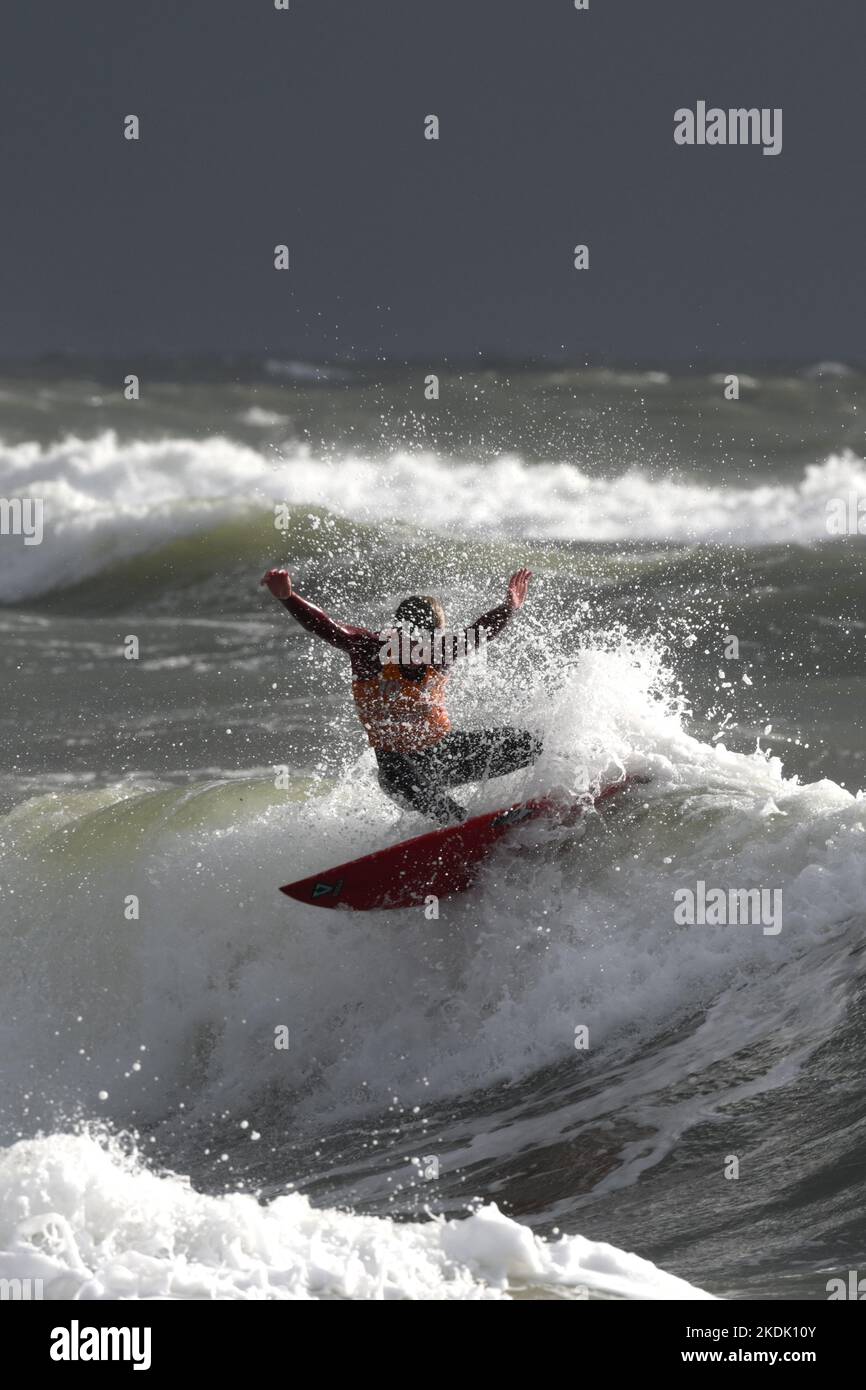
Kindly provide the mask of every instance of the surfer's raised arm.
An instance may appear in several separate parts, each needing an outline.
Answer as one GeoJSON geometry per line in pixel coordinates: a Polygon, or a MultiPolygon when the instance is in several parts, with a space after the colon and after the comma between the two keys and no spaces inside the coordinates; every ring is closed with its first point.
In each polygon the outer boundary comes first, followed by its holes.
{"type": "MultiPolygon", "coordinates": [[[[477,619],[470,629],[466,629],[467,637],[483,629],[485,633],[485,640],[489,641],[498,635],[507,624],[513,612],[522,607],[525,601],[529,583],[533,576],[529,569],[523,568],[512,575],[509,581],[506,597],[504,601],[477,619]]],[[[467,641],[467,649],[471,649],[467,641]]]]}
{"type": "Polygon", "coordinates": [[[351,652],[358,639],[375,639],[375,635],[365,629],[337,622],[323,610],[294,592],[288,571],[281,569],[271,569],[261,579],[261,585],[267,587],[274,597],[280,600],[300,625],[309,632],[341,650],[351,652]]]}

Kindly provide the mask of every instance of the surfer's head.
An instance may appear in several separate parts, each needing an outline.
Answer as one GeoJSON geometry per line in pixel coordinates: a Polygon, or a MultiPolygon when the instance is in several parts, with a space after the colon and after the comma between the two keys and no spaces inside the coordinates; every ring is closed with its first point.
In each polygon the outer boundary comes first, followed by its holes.
{"type": "Polygon", "coordinates": [[[428,595],[418,595],[402,599],[395,612],[396,623],[399,627],[431,633],[445,628],[445,613],[439,598],[428,595]]]}

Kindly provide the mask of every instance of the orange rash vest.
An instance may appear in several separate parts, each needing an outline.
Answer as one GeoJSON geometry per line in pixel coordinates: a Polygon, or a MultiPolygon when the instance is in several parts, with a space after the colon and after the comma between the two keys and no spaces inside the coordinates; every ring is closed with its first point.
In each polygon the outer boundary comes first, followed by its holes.
{"type": "MultiPolygon", "coordinates": [[[[351,661],[353,694],[357,710],[370,742],[376,750],[409,753],[431,747],[450,731],[451,726],[445,703],[448,673],[439,666],[427,666],[419,679],[409,679],[397,664],[382,664],[383,636],[367,629],[337,622],[321,609],[294,593],[281,601],[302,627],[347,654],[351,661]]],[[[509,623],[511,605],[506,601],[487,612],[464,632],[464,646],[470,647],[469,637],[482,629],[487,640],[496,636],[509,623]]]]}
{"type": "Polygon", "coordinates": [[[357,711],[372,746],[382,751],[409,753],[431,747],[450,731],[451,725],[445,703],[448,676],[446,672],[431,666],[420,680],[406,679],[398,665],[386,663],[374,677],[353,680],[352,689],[357,711]]]}

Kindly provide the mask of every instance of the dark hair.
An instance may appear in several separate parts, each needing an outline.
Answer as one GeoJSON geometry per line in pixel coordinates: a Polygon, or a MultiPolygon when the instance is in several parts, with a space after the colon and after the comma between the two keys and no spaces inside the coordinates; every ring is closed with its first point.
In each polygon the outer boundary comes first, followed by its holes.
{"type": "Polygon", "coordinates": [[[402,600],[394,613],[398,625],[429,632],[445,629],[445,614],[440,600],[434,596],[426,595],[415,595],[402,600]]]}

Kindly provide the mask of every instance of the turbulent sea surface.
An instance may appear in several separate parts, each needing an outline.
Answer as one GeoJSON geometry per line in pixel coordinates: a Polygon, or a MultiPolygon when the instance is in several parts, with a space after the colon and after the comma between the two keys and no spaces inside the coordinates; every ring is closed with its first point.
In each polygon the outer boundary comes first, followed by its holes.
{"type": "Polygon", "coordinates": [[[260,370],[142,382],[142,401],[124,402],[118,379],[17,371],[0,377],[0,496],[43,499],[44,540],[0,535],[0,931],[0,1276],[43,1277],[47,1297],[442,1298],[826,1298],[826,1280],[866,1261],[864,926],[866,922],[866,541],[856,530],[857,499],[866,499],[866,377],[837,365],[742,377],[737,402],[714,375],[492,368],[442,374],[438,402],[424,399],[426,369],[374,372],[271,361],[260,370]],[[520,723],[544,735],[545,754],[531,771],[464,792],[473,811],[627,770],[652,780],[576,834],[548,827],[519,830],[488,862],[474,893],[442,903],[440,913],[328,914],[284,898],[277,886],[425,829],[382,797],[350,700],[345,658],[303,634],[257,582],[271,564],[288,564],[299,590],[341,618],[379,628],[406,592],[440,592],[451,623],[464,625],[500,599],[509,573],[527,563],[536,574],[526,609],[481,661],[465,662],[451,682],[454,724],[520,723]],[[783,927],[678,925],[673,894],[696,886],[782,889],[783,927]],[[827,531],[834,498],[856,519],[845,535],[827,531]]]}

